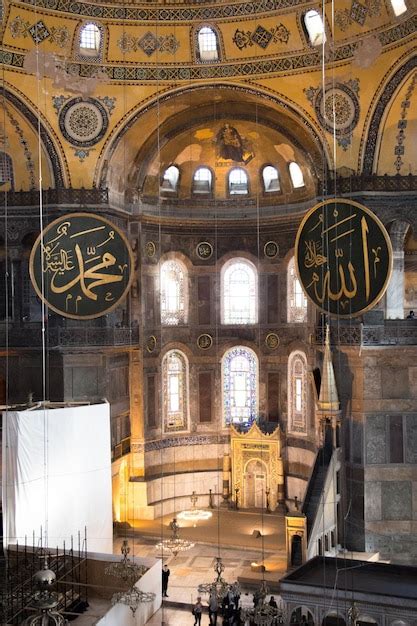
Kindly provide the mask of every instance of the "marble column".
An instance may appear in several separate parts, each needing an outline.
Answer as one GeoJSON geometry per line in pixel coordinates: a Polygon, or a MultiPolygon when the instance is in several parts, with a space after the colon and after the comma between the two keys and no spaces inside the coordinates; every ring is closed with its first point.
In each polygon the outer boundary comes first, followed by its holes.
{"type": "Polygon", "coordinates": [[[404,319],[404,245],[405,237],[409,228],[409,224],[401,220],[396,220],[392,225],[390,229],[390,234],[393,250],[393,269],[391,278],[386,293],[386,319],[404,319]]]}

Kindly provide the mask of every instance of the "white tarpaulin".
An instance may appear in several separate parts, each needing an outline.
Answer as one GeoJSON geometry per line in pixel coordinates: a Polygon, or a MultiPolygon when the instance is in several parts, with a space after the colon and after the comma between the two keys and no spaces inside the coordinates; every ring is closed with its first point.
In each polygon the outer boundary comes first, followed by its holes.
{"type": "Polygon", "coordinates": [[[61,546],[64,540],[68,543],[72,535],[76,544],[79,531],[82,538],[87,527],[87,550],[97,552],[112,552],[112,505],[110,427],[110,412],[108,403],[64,408],[51,408],[3,413],[2,461],[2,483],[3,529],[5,544],[25,541],[25,535],[31,543],[33,532],[38,538],[42,527],[43,538],[50,547],[61,546]]]}

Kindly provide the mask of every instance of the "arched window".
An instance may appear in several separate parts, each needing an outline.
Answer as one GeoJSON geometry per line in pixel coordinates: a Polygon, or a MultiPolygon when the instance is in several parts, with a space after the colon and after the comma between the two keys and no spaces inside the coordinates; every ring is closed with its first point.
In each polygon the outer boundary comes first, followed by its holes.
{"type": "Polygon", "coordinates": [[[101,35],[100,30],[96,24],[92,23],[87,23],[81,28],[80,33],[80,50],[84,51],[87,50],[91,50],[97,53],[100,47],[100,43],[101,35]]]}
{"type": "Polygon", "coordinates": [[[278,170],[272,166],[265,166],[262,171],[263,183],[265,192],[272,192],[280,190],[280,186],[278,170]]]}
{"type": "Polygon", "coordinates": [[[178,350],[170,350],[164,357],[162,363],[163,395],[163,431],[167,432],[188,430],[188,362],[186,356],[178,350]]]}
{"type": "Polygon", "coordinates": [[[307,31],[311,45],[318,46],[324,44],[326,41],[325,29],[322,17],[316,10],[310,10],[305,13],[304,20],[305,27],[307,31]]]}
{"type": "Polygon", "coordinates": [[[288,431],[297,434],[307,434],[307,362],[304,352],[296,351],[290,354],[288,362],[288,431]]]}
{"type": "Polygon", "coordinates": [[[176,325],[187,322],[188,297],[187,282],[187,270],[181,262],[173,260],[165,261],[161,266],[160,275],[160,291],[161,323],[167,325],[176,325]]]}
{"type": "Polygon", "coordinates": [[[401,15],[407,11],[407,6],[404,0],[391,0],[391,5],[395,15],[397,17],[401,15]]]}
{"type": "Polygon", "coordinates": [[[198,32],[198,49],[199,57],[201,61],[215,61],[219,59],[218,45],[216,32],[211,28],[207,26],[203,26],[198,32]]]}
{"type": "Polygon", "coordinates": [[[211,192],[212,188],[212,173],[210,169],[206,167],[200,167],[195,171],[193,179],[193,186],[192,190],[194,194],[206,194],[211,192]]]}
{"type": "Polygon", "coordinates": [[[233,423],[250,423],[256,418],[258,409],[258,360],[256,355],[251,349],[241,346],[237,346],[227,351],[222,360],[222,374],[223,406],[224,424],[229,425],[233,423]]]}
{"type": "Polygon", "coordinates": [[[14,180],[13,163],[10,155],[4,152],[0,152],[0,190],[6,183],[10,183],[10,188],[13,189],[14,187],[14,180]]]}
{"type": "Polygon", "coordinates": [[[246,172],[241,168],[235,168],[230,171],[229,176],[229,195],[243,195],[248,194],[248,178],[246,172]]]}
{"type": "Polygon", "coordinates": [[[164,191],[174,192],[177,190],[177,186],[179,178],[179,169],[174,165],[170,165],[165,171],[163,175],[161,186],[161,190],[164,191]]]}
{"type": "Polygon", "coordinates": [[[255,266],[250,262],[245,259],[233,259],[224,265],[222,269],[221,278],[222,310],[222,323],[227,324],[253,324],[257,322],[257,272],[255,266]]]}
{"type": "Polygon", "coordinates": [[[294,257],[292,258],[288,264],[287,277],[287,321],[290,323],[303,323],[307,321],[307,299],[304,293],[300,282],[296,273],[294,257]]]}
{"type": "Polygon", "coordinates": [[[301,168],[300,167],[296,162],[291,162],[289,165],[289,171],[292,184],[294,188],[300,188],[304,187],[305,183],[304,184],[304,179],[301,168]]]}

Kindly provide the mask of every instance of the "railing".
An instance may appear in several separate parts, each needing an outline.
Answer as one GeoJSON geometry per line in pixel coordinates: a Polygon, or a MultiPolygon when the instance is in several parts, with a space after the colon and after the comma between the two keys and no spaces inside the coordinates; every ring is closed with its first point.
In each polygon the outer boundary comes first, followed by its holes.
{"type": "MultiPolygon", "coordinates": [[[[351,325],[345,323],[331,328],[330,335],[331,344],[372,346],[383,345],[417,345],[417,321],[411,320],[394,321],[386,320],[383,324],[370,325],[366,325],[353,321],[351,325]]],[[[325,329],[321,327],[316,328],[315,339],[316,344],[323,344],[325,340],[325,329]]]]}
{"type": "MultiPolygon", "coordinates": [[[[81,346],[89,347],[94,346],[124,346],[138,343],[139,337],[138,327],[126,328],[109,327],[105,328],[84,327],[66,328],[50,328],[46,327],[46,345],[50,348],[81,346]]],[[[9,347],[34,347],[42,345],[42,331],[40,323],[28,326],[17,326],[13,325],[8,327],[8,341],[6,342],[6,326],[0,326],[0,345],[4,348],[7,342],[9,347]]]]}
{"type": "MultiPolygon", "coordinates": [[[[95,188],[91,189],[87,189],[81,188],[77,189],[73,188],[50,188],[42,191],[42,201],[44,205],[58,205],[62,204],[67,205],[76,205],[80,207],[88,205],[108,205],[108,190],[95,188]]],[[[39,205],[39,191],[35,189],[27,191],[16,191],[0,192],[0,202],[3,206],[6,201],[8,206],[35,206],[39,205]]]]}

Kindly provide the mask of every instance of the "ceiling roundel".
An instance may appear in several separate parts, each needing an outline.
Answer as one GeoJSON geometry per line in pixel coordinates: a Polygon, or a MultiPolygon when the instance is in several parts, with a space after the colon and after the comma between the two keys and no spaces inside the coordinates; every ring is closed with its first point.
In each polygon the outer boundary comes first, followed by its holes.
{"type": "Polygon", "coordinates": [[[108,128],[108,116],[106,111],[102,104],[97,100],[92,98],[79,98],[70,99],[62,108],[59,114],[59,127],[65,139],[73,145],[79,147],[88,147],[93,145],[101,140],[108,128]]]}

